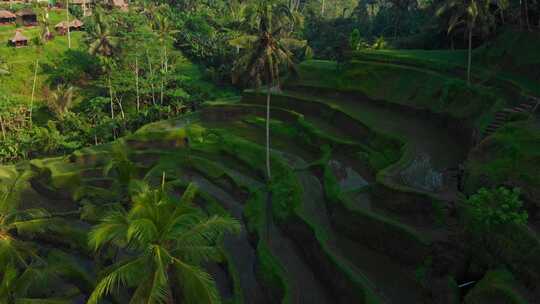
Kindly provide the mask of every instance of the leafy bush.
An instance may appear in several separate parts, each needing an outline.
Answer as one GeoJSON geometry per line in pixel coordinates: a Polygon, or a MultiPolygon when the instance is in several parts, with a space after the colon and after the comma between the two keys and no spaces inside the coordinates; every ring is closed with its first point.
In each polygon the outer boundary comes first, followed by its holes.
{"type": "Polygon", "coordinates": [[[466,212],[468,219],[468,228],[473,232],[488,233],[498,229],[506,227],[509,225],[519,225],[523,226],[527,224],[528,215],[526,211],[522,210],[523,204],[520,198],[520,190],[516,188],[510,190],[503,187],[490,190],[483,188],[469,198],[466,202],[466,212]]]}

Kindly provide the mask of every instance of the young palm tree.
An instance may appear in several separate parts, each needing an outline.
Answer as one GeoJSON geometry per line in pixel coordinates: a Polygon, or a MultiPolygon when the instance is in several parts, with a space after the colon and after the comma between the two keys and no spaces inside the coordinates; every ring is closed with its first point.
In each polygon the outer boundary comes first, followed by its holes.
{"type": "Polygon", "coordinates": [[[74,90],[73,86],[63,84],[58,86],[56,90],[52,93],[50,98],[48,100],[48,107],[61,119],[66,115],[73,104],[73,100],[74,90]]]}
{"type": "Polygon", "coordinates": [[[449,34],[455,30],[461,23],[466,25],[468,37],[468,50],[467,73],[467,81],[469,85],[471,82],[472,48],[472,40],[473,32],[478,25],[482,26],[481,30],[484,32],[488,32],[492,22],[492,17],[489,9],[490,1],[482,0],[448,0],[439,9],[437,13],[439,16],[447,14],[450,14],[448,24],[448,32],[449,34]]]}
{"type": "Polygon", "coordinates": [[[179,202],[168,195],[164,185],[160,189],[152,190],[142,183],[140,188],[133,197],[131,210],[124,212],[117,211],[110,214],[89,233],[89,244],[96,251],[108,244],[121,248],[126,254],[115,263],[97,285],[88,302],[90,304],[97,304],[101,298],[121,287],[134,289],[130,303],[213,303],[219,303],[219,296],[214,282],[210,275],[201,268],[202,263],[219,259],[221,255],[218,245],[226,232],[239,232],[241,226],[236,220],[217,216],[208,217],[192,205],[192,201],[196,195],[197,189],[192,183],[188,186],[179,202]],[[175,288],[180,287],[180,291],[175,288]]]}
{"type": "Polygon", "coordinates": [[[108,176],[112,175],[115,177],[115,181],[114,185],[116,193],[120,194],[120,197],[122,197],[126,194],[124,189],[128,189],[131,182],[135,179],[137,171],[136,165],[129,159],[128,152],[127,148],[123,142],[119,142],[121,143],[117,143],[113,146],[111,156],[109,160],[105,165],[103,169],[103,175],[108,176]]]}
{"type": "Polygon", "coordinates": [[[20,298],[25,296],[27,288],[33,281],[46,279],[42,271],[45,264],[39,255],[36,246],[31,242],[20,239],[20,235],[30,237],[35,233],[45,232],[49,225],[54,224],[53,219],[47,211],[39,209],[35,209],[20,211],[16,210],[20,199],[19,195],[21,190],[25,185],[29,175],[17,173],[9,182],[3,181],[0,184],[0,270],[0,303],[12,303],[15,297],[20,298]]]}
{"type": "Polygon", "coordinates": [[[295,48],[306,47],[306,42],[297,40],[289,37],[287,32],[283,30],[288,27],[284,24],[287,20],[294,22],[285,15],[282,14],[283,10],[278,9],[271,1],[265,0],[260,3],[256,12],[256,35],[246,34],[230,41],[231,45],[244,50],[243,54],[236,60],[233,70],[233,82],[237,83],[241,81],[255,85],[258,89],[264,81],[267,87],[267,92],[266,139],[266,164],[267,178],[271,180],[270,155],[270,112],[271,90],[274,86],[279,87],[280,69],[283,65],[294,71],[295,66],[293,59],[294,55],[290,49],[295,48]]]}

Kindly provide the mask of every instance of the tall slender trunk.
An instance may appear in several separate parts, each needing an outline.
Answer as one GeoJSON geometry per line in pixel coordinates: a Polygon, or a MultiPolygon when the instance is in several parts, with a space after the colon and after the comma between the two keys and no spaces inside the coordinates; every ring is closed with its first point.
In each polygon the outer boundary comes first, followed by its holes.
{"type": "Polygon", "coordinates": [[[152,97],[153,105],[156,105],[155,94],[155,87],[153,82],[154,80],[154,74],[151,62],[151,59],[149,54],[148,49],[146,49],[147,59],[149,67],[151,81],[150,82],[152,94],[152,97]]]}
{"type": "Polygon", "coordinates": [[[322,0],[321,11],[321,16],[324,16],[325,12],[325,0],[322,0]]]}
{"type": "Polygon", "coordinates": [[[467,82],[470,86],[471,82],[471,73],[472,55],[472,28],[469,28],[468,41],[468,57],[467,76],[467,82]]]}
{"type": "Polygon", "coordinates": [[[271,179],[270,155],[270,111],[271,89],[271,83],[268,83],[267,91],[266,106],[267,110],[266,117],[266,162],[267,176],[269,182],[271,179]]]}
{"type": "Polygon", "coordinates": [[[520,30],[522,29],[523,25],[523,7],[522,0],[519,0],[519,7],[520,11],[519,18],[519,26],[520,30]]]}
{"type": "Polygon", "coordinates": [[[528,30],[530,31],[531,30],[530,26],[529,17],[528,0],[524,0],[525,12],[525,22],[527,29],[528,30]]]}
{"type": "Polygon", "coordinates": [[[401,16],[401,12],[398,7],[398,11],[396,17],[394,28],[394,40],[396,40],[399,32],[400,26],[401,16]]]}
{"type": "Polygon", "coordinates": [[[36,59],[34,74],[33,84],[32,89],[30,107],[29,112],[30,110],[30,125],[32,125],[33,106],[34,101],[35,91],[37,79],[37,74],[39,62],[39,59],[36,59]]]}
{"type": "Polygon", "coordinates": [[[66,0],[66,25],[67,29],[68,43],[68,49],[71,49],[71,36],[69,20],[69,0],[66,0]]]}
{"type": "Polygon", "coordinates": [[[3,118],[1,114],[0,117],[0,127],[2,134],[3,139],[5,142],[6,138],[6,134],[3,118]]]}
{"type": "Polygon", "coordinates": [[[121,116],[124,121],[125,119],[125,114],[123,108],[121,99],[117,98],[116,99],[119,106],[121,116]]]}
{"type": "Polygon", "coordinates": [[[163,48],[164,56],[164,66],[165,72],[168,72],[168,58],[166,46],[164,44],[164,50],[163,48]]]}
{"type": "Polygon", "coordinates": [[[109,88],[110,100],[110,105],[111,119],[114,119],[115,115],[114,114],[114,103],[113,92],[111,80],[111,76],[109,74],[108,79],[109,88]]]}
{"type": "Polygon", "coordinates": [[[141,111],[140,110],[140,101],[139,82],[139,72],[138,61],[138,57],[136,57],[135,60],[135,64],[136,82],[136,94],[137,112],[141,111]]]}

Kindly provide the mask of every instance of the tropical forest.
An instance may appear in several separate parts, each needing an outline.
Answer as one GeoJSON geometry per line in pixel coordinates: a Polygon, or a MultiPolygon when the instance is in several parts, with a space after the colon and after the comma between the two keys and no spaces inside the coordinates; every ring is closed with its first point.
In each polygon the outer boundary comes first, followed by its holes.
{"type": "Polygon", "coordinates": [[[0,0],[0,304],[518,304],[540,304],[540,0],[0,0]]]}

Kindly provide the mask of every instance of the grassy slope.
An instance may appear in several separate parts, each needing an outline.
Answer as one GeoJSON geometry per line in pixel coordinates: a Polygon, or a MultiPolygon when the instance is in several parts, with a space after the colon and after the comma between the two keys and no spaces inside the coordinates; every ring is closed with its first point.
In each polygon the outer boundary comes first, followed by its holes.
{"type": "Polygon", "coordinates": [[[509,124],[484,141],[477,147],[472,152],[467,163],[467,170],[468,174],[467,183],[467,191],[473,192],[480,187],[485,186],[494,186],[504,184],[509,184],[520,187],[528,197],[540,206],[540,123],[537,121],[522,121],[509,124]]]}
{"type": "MultiPolygon", "coordinates": [[[[505,30],[494,40],[481,46],[473,51],[473,59],[472,64],[473,78],[478,82],[482,82],[489,78],[493,78],[518,91],[522,91],[528,94],[540,96],[540,56],[538,52],[540,48],[540,35],[535,32],[519,32],[511,30],[505,30]]],[[[353,55],[356,60],[369,60],[413,66],[451,74],[464,78],[467,61],[467,54],[465,50],[363,50],[353,55]]]]}
{"type": "Polygon", "coordinates": [[[301,85],[365,94],[372,99],[384,101],[418,109],[425,109],[432,112],[447,115],[462,120],[468,120],[485,126],[488,120],[487,116],[494,105],[499,101],[497,97],[483,87],[477,86],[468,87],[463,80],[437,72],[414,67],[376,62],[353,61],[341,69],[337,68],[335,63],[325,61],[314,60],[305,62],[300,65],[300,73],[301,85]]]}
{"type": "MultiPolygon", "coordinates": [[[[14,48],[7,45],[7,41],[13,37],[16,27],[10,25],[0,27],[0,58],[8,63],[10,75],[4,76],[0,76],[0,90],[3,94],[0,97],[0,102],[5,98],[9,98],[17,102],[21,102],[25,103],[29,102],[32,90],[33,78],[36,59],[39,59],[41,65],[45,63],[50,63],[52,59],[56,58],[68,48],[68,41],[67,36],[57,36],[51,41],[42,46],[35,45],[34,38],[38,37],[40,33],[40,27],[34,27],[22,28],[22,32],[29,40],[29,46],[24,48],[14,48]]],[[[51,26],[50,30],[54,32],[54,25],[65,19],[65,11],[59,11],[55,10],[50,13],[51,26]]],[[[36,99],[39,100],[42,96],[42,91],[44,83],[44,77],[40,77],[40,70],[38,70],[38,75],[36,91],[36,99]]],[[[83,32],[74,32],[71,37],[72,48],[78,48],[81,42],[83,32]]]]}

